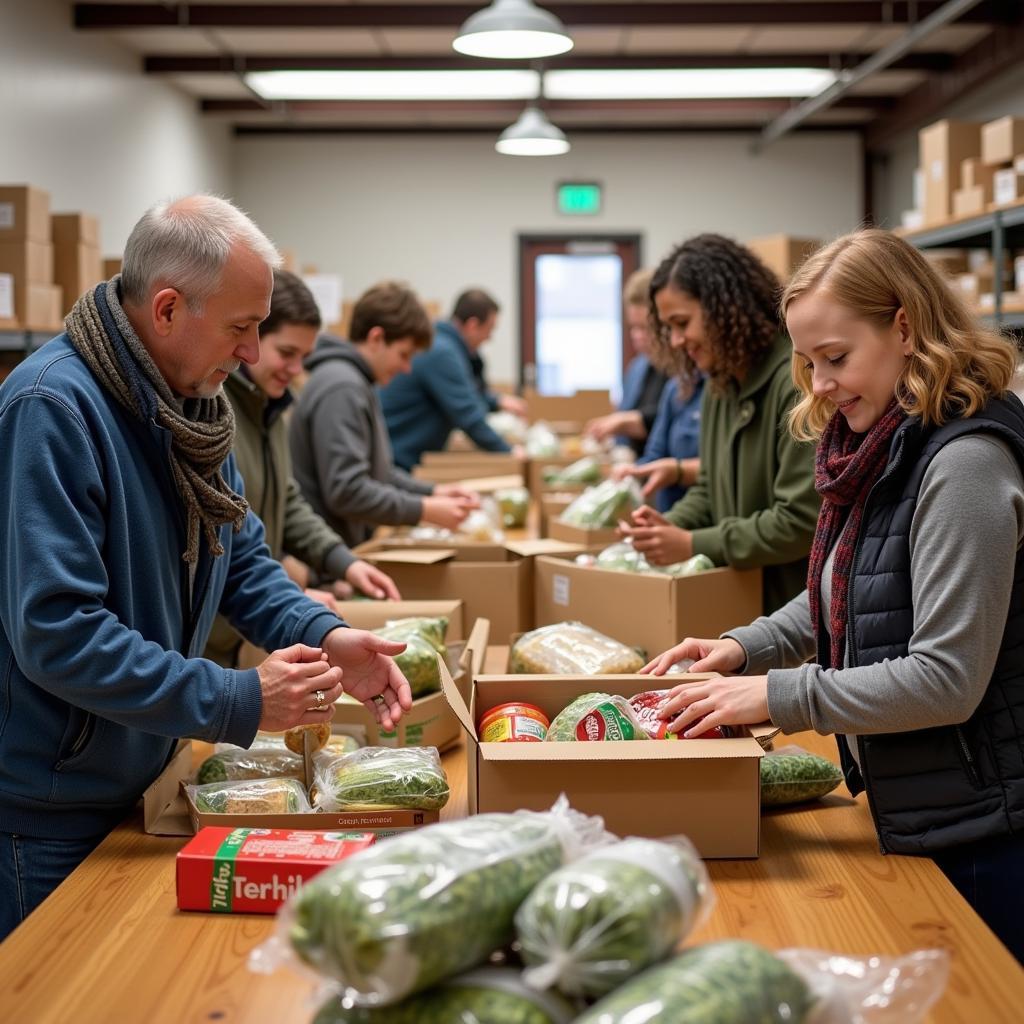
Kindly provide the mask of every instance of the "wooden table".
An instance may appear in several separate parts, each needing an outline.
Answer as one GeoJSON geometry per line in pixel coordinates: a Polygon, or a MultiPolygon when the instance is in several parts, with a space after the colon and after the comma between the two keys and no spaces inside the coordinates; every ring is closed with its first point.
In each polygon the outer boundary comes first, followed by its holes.
{"type": "MultiPolygon", "coordinates": [[[[224,1021],[254,1024],[309,1022],[311,982],[285,970],[266,977],[246,970],[248,952],[274,930],[273,917],[181,913],[176,910],[174,856],[185,841],[144,835],[140,815],[120,825],[41,907],[0,946],[0,1021],[29,1021],[36,1024],[224,1021]]],[[[708,861],[718,900],[713,915],[693,939],[745,938],[772,947],[807,946],[854,954],[895,954],[937,945],[952,952],[952,971],[946,992],[931,1019],[936,1024],[1007,1024],[1024,1018],[1024,972],[929,860],[880,855],[864,799],[835,794],[805,809],[767,812],[763,817],[762,856],[754,861],[708,861]]],[[[465,749],[460,747],[444,756],[453,796],[442,817],[450,820],[466,813],[465,749]]],[[[805,732],[792,741],[834,758],[833,741],[805,732]]],[[[505,648],[490,650],[490,665],[504,665],[505,648]]]]}

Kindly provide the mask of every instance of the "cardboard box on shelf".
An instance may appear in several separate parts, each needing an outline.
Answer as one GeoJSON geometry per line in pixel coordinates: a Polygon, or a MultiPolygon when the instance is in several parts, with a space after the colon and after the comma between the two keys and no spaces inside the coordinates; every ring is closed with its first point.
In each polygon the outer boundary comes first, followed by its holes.
{"type": "Polygon", "coordinates": [[[916,209],[906,210],[901,212],[900,219],[901,228],[910,231],[916,231],[920,229],[924,226],[924,214],[922,210],[915,208],[916,209]]]}
{"type": "Polygon", "coordinates": [[[537,626],[563,621],[580,621],[623,643],[640,648],[651,658],[675,645],[687,636],[714,638],[730,628],[749,624],[762,613],[762,574],[760,570],[739,571],[726,566],[683,578],[654,573],[626,573],[589,566],[578,566],[568,557],[546,556],[535,560],[535,617],[537,626]]]}
{"type": "Polygon", "coordinates": [[[52,242],[59,247],[70,247],[81,245],[98,248],[100,244],[99,218],[89,214],[80,212],[67,213],[53,214],[51,218],[52,242]]]}
{"type": "Polygon", "coordinates": [[[372,845],[376,839],[376,834],[355,832],[329,833],[314,831],[218,827],[204,827],[176,855],[176,889],[178,910],[229,913],[273,913],[308,881],[325,869],[372,845]]]}
{"type": "Polygon", "coordinates": [[[1024,255],[1019,255],[1014,260],[1014,290],[1024,294],[1024,255]]]}
{"type": "Polygon", "coordinates": [[[986,210],[989,199],[986,198],[986,191],[982,185],[958,188],[952,195],[952,215],[956,218],[983,214],[986,210]]]}
{"type": "Polygon", "coordinates": [[[50,208],[50,197],[48,192],[28,185],[0,185],[0,242],[33,241],[47,244],[51,243],[50,208]]]}
{"type": "MultiPolygon", "coordinates": [[[[1005,313],[1015,313],[1024,312],[1024,290],[1020,291],[1003,291],[1001,298],[1001,310],[1005,313]]],[[[978,308],[986,313],[995,311],[995,295],[991,291],[978,295],[978,308]]]]}
{"type": "Polygon", "coordinates": [[[811,253],[820,247],[822,243],[817,239],[795,237],[785,234],[780,234],[750,239],[744,243],[780,280],[784,284],[790,279],[795,271],[811,253]]]}
{"type": "Polygon", "coordinates": [[[607,390],[580,390],[571,395],[542,395],[531,389],[524,389],[524,396],[528,410],[527,417],[531,423],[538,421],[569,423],[580,425],[590,420],[607,414],[613,411],[610,394],[607,390]]]}
{"type": "Polygon", "coordinates": [[[969,268],[968,263],[967,251],[962,249],[925,249],[920,253],[943,275],[951,277],[968,272],[969,268]]]}
{"type": "MultiPolygon", "coordinates": [[[[483,711],[513,699],[537,705],[551,719],[577,697],[598,688],[592,676],[480,675],[474,680],[468,704],[447,673],[442,671],[444,690],[467,736],[467,787],[470,813],[524,809],[547,810],[563,791],[573,808],[583,813],[603,816],[606,828],[617,834],[657,837],[685,832],[704,858],[750,858],[759,856],[761,744],[778,731],[772,726],[753,727],[745,738],[707,740],[537,743],[481,742],[476,728],[483,711]]],[[[628,697],[653,687],[650,676],[600,676],[600,691],[628,697]]],[[[673,682],[707,676],[677,676],[673,682]]]]}
{"type": "Polygon", "coordinates": [[[54,251],[51,243],[31,241],[18,241],[16,242],[0,242],[0,273],[8,273],[22,283],[54,284],[54,251]]]}
{"type": "Polygon", "coordinates": [[[978,158],[969,158],[961,162],[961,189],[974,188],[980,186],[983,190],[985,203],[991,201],[994,181],[995,168],[986,165],[978,158]]]}
{"type": "Polygon", "coordinates": [[[115,258],[102,258],[102,264],[103,280],[108,280],[121,272],[122,262],[121,257],[115,258]]]}
{"type": "Polygon", "coordinates": [[[993,199],[993,205],[998,206],[1010,204],[1024,197],[1024,174],[1019,173],[1013,166],[1002,170],[997,170],[994,176],[993,199]]]}
{"type": "Polygon", "coordinates": [[[456,545],[429,543],[412,544],[384,537],[359,546],[356,551],[361,557],[378,565],[394,579],[403,596],[409,599],[462,599],[467,620],[488,619],[494,636],[505,636],[533,628],[533,562],[536,555],[580,551],[579,546],[548,540],[509,542],[503,544],[467,543],[456,545]]]}
{"type": "Polygon", "coordinates": [[[44,332],[50,331],[59,332],[62,328],[62,291],[58,285],[27,282],[8,273],[0,272],[0,329],[24,330],[44,332]]]}
{"type": "Polygon", "coordinates": [[[953,193],[961,187],[961,173],[963,160],[980,157],[981,148],[981,124],[946,119],[929,125],[919,132],[919,164],[924,173],[924,195],[923,212],[926,225],[944,222],[951,217],[953,193]]]}
{"type": "Polygon", "coordinates": [[[56,244],[55,249],[54,280],[62,289],[65,312],[70,310],[80,296],[95,287],[100,281],[104,280],[102,262],[98,248],[84,243],[56,244]]]}
{"type": "Polygon", "coordinates": [[[1009,164],[1024,153],[1024,118],[1006,116],[983,124],[981,131],[981,158],[984,164],[994,166],[1009,164]]]}

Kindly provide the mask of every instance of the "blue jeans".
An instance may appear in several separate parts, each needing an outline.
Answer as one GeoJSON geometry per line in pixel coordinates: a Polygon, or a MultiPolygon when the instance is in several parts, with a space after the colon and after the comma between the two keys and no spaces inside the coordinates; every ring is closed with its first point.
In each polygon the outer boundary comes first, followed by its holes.
{"type": "Polygon", "coordinates": [[[104,837],[103,835],[83,840],[50,839],[36,838],[0,832],[0,942],[20,923],[91,853],[104,837]]]}
{"type": "Polygon", "coordinates": [[[964,898],[1020,963],[1024,966],[1024,834],[979,841],[952,848],[934,856],[934,861],[964,898]]]}

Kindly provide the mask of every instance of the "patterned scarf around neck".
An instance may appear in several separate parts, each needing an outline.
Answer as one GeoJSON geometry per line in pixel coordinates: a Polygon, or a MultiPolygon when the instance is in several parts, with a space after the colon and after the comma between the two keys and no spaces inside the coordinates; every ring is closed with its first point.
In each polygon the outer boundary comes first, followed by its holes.
{"type": "Polygon", "coordinates": [[[222,391],[209,399],[177,400],[128,320],[118,297],[119,275],[81,296],[64,322],[72,344],[108,393],[143,423],[153,422],[171,433],[170,465],[174,481],[186,515],[186,547],[181,558],[192,567],[198,563],[200,527],[205,535],[211,554],[216,557],[225,552],[218,535],[219,527],[230,522],[239,531],[249,506],[243,497],[232,491],[220,472],[234,442],[234,419],[231,405],[222,391]]]}
{"type": "Polygon", "coordinates": [[[821,618],[821,582],[825,564],[834,545],[836,549],[832,570],[829,621],[831,632],[831,668],[840,668],[844,665],[849,585],[855,544],[859,533],[865,504],[869,492],[886,467],[893,435],[907,417],[895,399],[878,422],[864,435],[851,430],[844,415],[837,410],[827,425],[816,450],[815,489],[823,499],[810,554],[808,574],[808,593],[811,618],[818,641],[821,618]]]}

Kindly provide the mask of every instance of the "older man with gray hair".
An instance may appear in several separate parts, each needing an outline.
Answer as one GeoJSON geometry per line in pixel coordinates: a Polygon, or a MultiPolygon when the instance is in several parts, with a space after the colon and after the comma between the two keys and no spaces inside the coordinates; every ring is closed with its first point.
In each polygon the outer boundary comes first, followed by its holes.
{"type": "Polygon", "coordinates": [[[168,761],[179,736],[250,745],[258,728],[273,730],[326,721],[343,690],[364,701],[388,728],[411,706],[410,688],[391,658],[404,647],[347,626],[334,613],[303,595],[266,549],[262,524],[247,506],[231,449],[235,422],[221,386],[229,372],[259,359],[258,325],[268,315],[277,250],[250,219],[223,198],[194,196],[151,208],[136,225],[126,245],[123,273],[81,297],[66,320],[66,330],[19,365],[0,389],[0,681],[0,939],[15,927],[121,820],[168,761]],[[232,671],[200,658],[218,610],[247,638],[273,653],[254,670],[232,671]]]}

